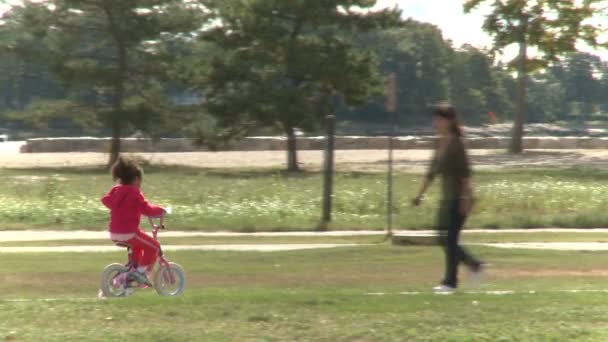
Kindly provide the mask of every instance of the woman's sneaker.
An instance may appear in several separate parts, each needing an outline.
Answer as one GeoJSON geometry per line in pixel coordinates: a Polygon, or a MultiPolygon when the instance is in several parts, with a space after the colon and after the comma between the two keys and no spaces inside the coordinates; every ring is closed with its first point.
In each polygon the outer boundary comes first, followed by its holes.
{"type": "Polygon", "coordinates": [[[457,288],[442,284],[433,288],[433,292],[437,294],[452,294],[457,290],[455,289],[457,288]]]}

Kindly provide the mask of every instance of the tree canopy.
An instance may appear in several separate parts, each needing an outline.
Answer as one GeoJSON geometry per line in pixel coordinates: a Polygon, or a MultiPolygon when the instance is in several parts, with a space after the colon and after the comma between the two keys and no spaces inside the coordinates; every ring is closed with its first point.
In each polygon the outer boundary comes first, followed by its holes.
{"type": "Polygon", "coordinates": [[[110,153],[110,163],[116,159],[120,150],[120,139],[126,127],[131,126],[150,131],[155,127],[168,126],[171,122],[163,109],[168,107],[161,83],[166,80],[166,63],[171,58],[167,53],[167,43],[189,34],[202,23],[190,5],[178,0],[96,0],[84,1],[62,0],[49,0],[41,2],[28,2],[10,12],[6,26],[17,28],[16,37],[8,50],[33,65],[44,65],[61,83],[68,95],[62,99],[36,103],[23,113],[38,122],[46,117],[57,118],[70,117],[75,122],[88,126],[98,125],[110,129],[113,138],[110,153]]]}
{"type": "Polygon", "coordinates": [[[516,111],[514,120],[513,137],[511,147],[511,152],[522,152],[522,140],[526,115],[526,99],[528,87],[528,77],[529,73],[548,66],[551,62],[556,62],[560,56],[577,51],[577,43],[584,42],[591,46],[597,46],[597,39],[601,29],[587,22],[591,18],[596,14],[596,6],[603,0],[568,1],[556,0],[466,0],[464,4],[464,12],[469,12],[484,3],[490,3],[491,11],[486,17],[482,28],[494,38],[493,51],[501,51],[510,46],[516,44],[519,48],[519,55],[508,64],[518,72],[516,111]],[[528,49],[535,48],[536,56],[531,56],[528,49]]]}
{"type": "MultiPolygon", "coordinates": [[[[34,124],[39,134],[111,134],[114,138],[113,156],[119,151],[119,137],[141,130],[150,135],[192,135],[211,145],[215,135],[221,140],[260,132],[285,134],[289,139],[288,166],[297,169],[296,128],[309,132],[319,132],[325,115],[336,112],[339,132],[355,134],[382,134],[388,131],[388,116],[384,109],[383,76],[395,72],[398,83],[397,117],[400,129],[429,124],[429,105],[441,100],[452,101],[462,114],[467,125],[488,123],[490,111],[501,121],[515,120],[523,126],[522,107],[529,122],[605,120],[608,108],[608,63],[590,54],[573,51],[578,40],[593,43],[595,29],[584,21],[589,10],[570,1],[496,1],[484,27],[495,36],[494,50],[485,51],[471,46],[454,46],[435,25],[402,18],[397,10],[370,12],[371,1],[336,0],[319,2],[301,1],[235,0],[186,2],[175,0],[82,1],[52,0],[44,2],[27,2],[9,12],[0,28],[0,126],[34,124]],[[525,58],[502,64],[494,52],[512,44],[522,47],[519,38],[525,37],[525,58]],[[522,31],[524,21],[513,16],[522,15],[530,24],[522,31]],[[536,47],[539,54],[528,55],[529,47],[536,47]]],[[[467,1],[467,9],[473,9],[483,1],[467,1]]]]}

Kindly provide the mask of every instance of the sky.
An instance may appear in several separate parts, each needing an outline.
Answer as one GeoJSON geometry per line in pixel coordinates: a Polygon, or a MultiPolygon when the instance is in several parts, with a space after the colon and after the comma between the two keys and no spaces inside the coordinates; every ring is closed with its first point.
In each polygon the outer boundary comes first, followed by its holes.
{"type": "Polygon", "coordinates": [[[484,47],[491,44],[491,38],[481,30],[484,17],[482,11],[478,11],[464,15],[462,7],[463,1],[455,0],[378,0],[376,8],[393,7],[396,5],[402,10],[403,17],[407,18],[410,17],[419,21],[432,23],[439,27],[443,32],[444,38],[452,40],[457,47],[467,43],[479,47],[484,47]]]}
{"type": "MultiPolygon", "coordinates": [[[[455,46],[460,46],[464,44],[470,44],[479,48],[489,47],[491,44],[491,39],[481,28],[487,8],[482,8],[469,14],[464,14],[462,8],[463,0],[378,0],[376,8],[381,8],[398,6],[402,11],[404,18],[410,17],[419,21],[432,23],[439,27],[443,32],[444,38],[452,40],[455,46]]],[[[594,50],[580,46],[581,49],[598,55],[608,62],[608,49],[594,50]]],[[[21,0],[0,0],[0,15],[9,8],[9,3],[17,3],[21,0]]],[[[509,57],[512,52],[507,52],[505,57],[509,57]]]]}
{"type": "MultiPolygon", "coordinates": [[[[484,15],[488,12],[488,8],[481,7],[469,14],[464,14],[462,6],[464,1],[460,0],[378,0],[376,8],[394,7],[396,4],[402,11],[403,18],[412,18],[419,21],[431,23],[439,27],[443,31],[444,38],[452,40],[457,47],[466,44],[470,44],[479,48],[486,48],[490,46],[492,42],[491,38],[481,29],[484,19],[484,15]]],[[[608,49],[596,50],[580,46],[581,50],[595,54],[608,62],[608,49]]],[[[507,51],[505,58],[515,54],[515,48],[507,51]]]]}

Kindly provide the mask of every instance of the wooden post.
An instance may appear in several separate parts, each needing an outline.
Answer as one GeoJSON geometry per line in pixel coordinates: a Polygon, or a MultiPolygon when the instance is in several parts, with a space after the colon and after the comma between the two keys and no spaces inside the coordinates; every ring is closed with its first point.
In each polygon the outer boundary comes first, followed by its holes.
{"type": "Polygon", "coordinates": [[[393,235],[393,214],[394,210],[393,187],[393,176],[394,154],[394,140],[396,124],[395,120],[395,116],[397,104],[396,92],[397,86],[397,81],[395,72],[389,75],[386,92],[386,110],[389,116],[388,122],[390,126],[388,137],[388,159],[387,182],[387,239],[393,235]]]}
{"type": "Polygon", "coordinates": [[[323,210],[322,219],[322,223],[324,227],[331,222],[332,218],[333,183],[334,169],[335,132],[335,115],[328,115],[326,118],[326,128],[327,130],[326,141],[324,175],[323,210]]]}

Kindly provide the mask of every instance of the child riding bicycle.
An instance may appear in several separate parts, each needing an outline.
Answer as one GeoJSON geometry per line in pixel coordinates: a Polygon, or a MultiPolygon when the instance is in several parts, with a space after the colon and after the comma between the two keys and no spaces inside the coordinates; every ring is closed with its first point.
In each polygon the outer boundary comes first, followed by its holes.
{"type": "Polygon", "coordinates": [[[100,200],[111,212],[111,217],[109,225],[110,239],[117,244],[126,245],[130,247],[137,265],[136,271],[132,275],[139,284],[150,286],[152,285],[147,275],[155,263],[161,250],[159,242],[144,232],[140,227],[141,216],[156,217],[164,216],[166,212],[162,207],[151,204],[147,201],[141,190],[143,179],[143,170],[135,161],[120,156],[112,167],[111,171],[113,179],[119,182],[100,200]]]}

